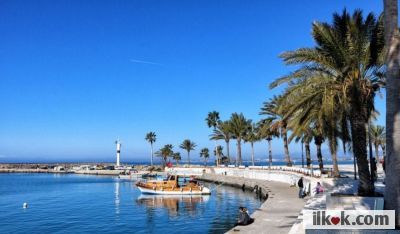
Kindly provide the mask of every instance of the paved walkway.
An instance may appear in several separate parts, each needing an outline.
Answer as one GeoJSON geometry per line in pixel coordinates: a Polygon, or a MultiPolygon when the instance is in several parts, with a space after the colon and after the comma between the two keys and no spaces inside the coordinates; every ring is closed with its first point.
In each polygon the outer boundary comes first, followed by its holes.
{"type": "Polygon", "coordinates": [[[213,181],[227,183],[234,185],[240,186],[244,184],[247,186],[253,186],[257,185],[267,192],[268,192],[268,199],[263,203],[261,207],[251,214],[251,217],[255,219],[253,224],[246,226],[239,226],[232,229],[227,233],[266,233],[270,234],[281,233],[288,233],[292,226],[296,221],[299,213],[305,204],[304,200],[298,198],[298,187],[291,187],[287,184],[284,183],[252,179],[246,179],[239,177],[228,176],[208,174],[204,174],[202,178],[209,181],[213,181]]]}
{"type": "MultiPolygon", "coordinates": [[[[346,234],[364,233],[369,234],[392,233],[396,233],[396,230],[359,230],[361,231],[353,230],[310,230],[306,231],[303,226],[303,211],[308,210],[322,210],[326,209],[347,210],[363,210],[382,209],[383,207],[376,206],[376,200],[381,200],[384,198],[349,196],[331,196],[332,193],[345,194],[357,194],[358,180],[354,180],[350,173],[346,170],[343,174],[347,173],[350,178],[331,179],[325,178],[322,182],[325,189],[324,193],[320,194],[308,199],[304,207],[297,220],[288,234],[337,234],[341,233],[346,234]]],[[[384,191],[384,186],[383,182],[384,176],[382,169],[378,167],[378,179],[375,185],[375,191],[383,193],[384,191]]]]}

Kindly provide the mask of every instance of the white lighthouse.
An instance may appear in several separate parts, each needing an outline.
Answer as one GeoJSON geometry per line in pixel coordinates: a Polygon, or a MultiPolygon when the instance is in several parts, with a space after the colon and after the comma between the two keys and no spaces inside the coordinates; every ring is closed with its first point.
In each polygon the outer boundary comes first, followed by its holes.
{"type": "Polygon", "coordinates": [[[116,147],[116,158],[117,156],[116,166],[119,167],[120,165],[120,156],[121,142],[119,140],[119,139],[115,141],[116,147]]]}

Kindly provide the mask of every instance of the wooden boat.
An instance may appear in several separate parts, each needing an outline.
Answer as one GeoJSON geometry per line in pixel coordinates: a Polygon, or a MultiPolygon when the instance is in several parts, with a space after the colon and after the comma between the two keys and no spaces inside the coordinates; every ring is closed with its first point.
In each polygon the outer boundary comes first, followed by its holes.
{"type": "Polygon", "coordinates": [[[199,183],[195,180],[191,180],[187,183],[180,183],[178,175],[170,175],[167,179],[163,180],[152,180],[145,182],[139,181],[136,185],[140,191],[144,194],[153,194],[174,195],[208,195],[212,192],[206,187],[199,183]]]}

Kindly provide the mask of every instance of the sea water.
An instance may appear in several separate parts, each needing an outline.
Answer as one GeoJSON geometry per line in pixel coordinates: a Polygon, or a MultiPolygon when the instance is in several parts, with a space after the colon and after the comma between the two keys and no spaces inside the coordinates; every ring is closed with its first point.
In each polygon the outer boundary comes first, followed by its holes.
{"type": "Polygon", "coordinates": [[[262,201],[258,200],[254,194],[234,188],[212,184],[206,184],[212,191],[211,196],[178,196],[142,195],[132,181],[122,181],[115,177],[103,176],[68,174],[40,174],[6,173],[0,175],[0,233],[193,233],[223,233],[232,228],[237,220],[239,206],[244,206],[248,208],[250,213],[261,206],[262,201]],[[22,208],[25,201],[29,207],[22,208]]]}

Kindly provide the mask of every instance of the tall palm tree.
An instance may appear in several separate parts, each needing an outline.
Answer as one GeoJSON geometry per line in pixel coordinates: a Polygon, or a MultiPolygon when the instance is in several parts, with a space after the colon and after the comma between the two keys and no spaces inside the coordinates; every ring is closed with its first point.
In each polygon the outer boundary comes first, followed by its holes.
{"type": "Polygon", "coordinates": [[[398,26],[398,0],[384,0],[384,22],[385,30],[386,58],[387,71],[386,76],[387,80],[386,97],[386,148],[387,154],[385,158],[386,172],[385,185],[385,209],[395,210],[396,220],[396,226],[400,227],[400,179],[398,175],[400,174],[400,102],[399,104],[400,96],[399,89],[400,91],[400,62],[399,58],[400,50],[400,34],[398,26]]]}
{"type": "Polygon", "coordinates": [[[193,142],[188,139],[185,139],[180,146],[180,148],[185,150],[187,151],[188,161],[189,167],[190,165],[190,151],[194,150],[197,145],[193,142]]]}
{"type": "Polygon", "coordinates": [[[146,140],[150,143],[151,147],[151,166],[153,166],[153,145],[156,141],[156,136],[155,132],[150,132],[146,134],[145,140],[146,140]]]}
{"type": "Polygon", "coordinates": [[[372,143],[374,145],[375,149],[375,155],[378,163],[380,162],[379,153],[379,148],[385,140],[386,136],[385,127],[380,125],[375,125],[371,124],[369,127],[369,131],[372,143]]]}
{"type": "Polygon", "coordinates": [[[250,127],[251,120],[247,120],[242,113],[238,114],[239,113],[233,113],[231,116],[230,120],[231,126],[231,131],[234,138],[236,139],[237,143],[237,157],[236,164],[238,165],[242,165],[241,144],[242,139],[245,137],[247,132],[250,127]]]}
{"type": "Polygon", "coordinates": [[[168,157],[172,157],[174,153],[172,149],[173,149],[173,148],[172,144],[168,144],[166,145],[154,154],[156,154],[158,156],[162,158],[163,162],[163,166],[164,168],[167,162],[168,158],[168,157]]]}
{"type": "Polygon", "coordinates": [[[181,160],[181,156],[180,152],[177,152],[173,153],[172,157],[175,161],[178,166],[179,161],[181,160]]]}
{"type": "Polygon", "coordinates": [[[285,114],[282,119],[290,122],[291,127],[294,128],[296,135],[303,135],[303,131],[307,129],[312,129],[316,137],[315,140],[318,140],[317,151],[321,167],[322,159],[322,154],[320,154],[320,146],[322,135],[328,139],[328,144],[333,164],[333,174],[335,177],[339,177],[339,170],[337,160],[337,154],[338,138],[340,137],[343,141],[347,142],[348,140],[347,126],[342,121],[345,115],[345,110],[341,106],[336,104],[337,96],[334,91],[335,87],[329,78],[325,77],[317,77],[314,79],[308,79],[299,81],[291,84],[282,97],[283,106],[285,107],[285,114]]]}
{"type": "Polygon", "coordinates": [[[207,162],[210,155],[209,154],[209,149],[207,148],[202,148],[200,152],[200,158],[201,156],[204,160],[205,165],[207,166],[207,162]]]}
{"type": "Polygon", "coordinates": [[[216,162],[217,166],[220,162],[224,162],[224,160],[223,147],[219,145],[218,145],[214,151],[214,155],[216,156],[216,162]]]}
{"type": "Polygon", "coordinates": [[[304,126],[295,121],[291,121],[289,124],[291,129],[292,129],[292,133],[290,137],[289,136],[289,141],[290,143],[293,139],[297,142],[301,141],[304,145],[306,156],[306,162],[307,168],[311,168],[311,155],[310,144],[314,136],[313,133],[312,128],[309,126],[304,126]]]}
{"type": "MultiPolygon", "coordinates": [[[[334,13],[332,24],[317,22],[313,24],[313,38],[317,45],[313,48],[302,48],[295,51],[285,52],[281,56],[287,64],[300,65],[298,69],[291,74],[280,79],[274,83],[288,82],[292,84],[296,80],[315,80],[315,85],[326,80],[331,81],[330,91],[334,101],[335,108],[338,106],[346,111],[335,120],[328,124],[333,126],[348,122],[350,127],[352,147],[353,152],[357,159],[360,180],[358,191],[360,195],[368,195],[374,193],[374,185],[370,175],[367,158],[367,141],[366,126],[371,115],[374,110],[374,99],[376,91],[383,85],[382,74],[383,49],[382,30],[382,21],[376,20],[372,12],[365,18],[360,10],[356,10],[351,16],[345,9],[341,15],[334,13]]],[[[333,139],[337,135],[336,131],[330,131],[327,136],[333,139]]],[[[329,146],[336,150],[336,144],[329,146]]],[[[348,135],[339,131],[338,134],[348,135]]],[[[347,131],[343,126],[342,130],[347,131]]]]}
{"type": "Polygon", "coordinates": [[[284,146],[285,160],[287,164],[287,166],[292,166],[292,163],[289,152],[288,139],[287,133],[288,129],[288,124],[287,119],[284,118],[285,114],[285,112],[284,101],[281,96],[275,96],[267,102],[264,102],[260,114],[263,115],[267,115],[267,121],[268,119],[271,123],[271,128],[275,131],[279,131],[281,136],[283,140],[284,146]]]}
{"type": "Polygon", "coordinates": [[[252,164],[254,167],[254,143],[260,140],[259,134],[257,132],[257,128],[255,124],[252,124],[250,121],[250,126],[247,133],[244,138],[244,142],[249,142],[251,147],[251,156],[252,164]]]}
{"type": "Polygon", "coordinates": [[[320,170],[322,171],[324,167],[323,164],[322,146],[322,144],[325,140],[325,137],[324,139],[323,134],[319,126],[315,126],[317,127],[313,129],[314,141],[315,147],[316,145],[318,163],[319,167],[320,170]]]}
{"type": "MultiPolygon", "coordinates": [[[[220,122],[219,112],[215,111],[211,111],[213,112],[209,112],[207,118],[205,119],[208,127],[211,128],[213,128],[214,133],[217,127],[220,122]]],[[[213,139],[215,140],[215,150],[217,146],[217,139],[213,139]]],[[[217,162],[217,167],[218,165],[218,160],[217,162]]]]}
{"type": "Polygon", "coordinates": [[[230,147],[229,143],[233,136],[231,132],[231,124],[229,120],[227,121],[219,121],[219,122],[216,127],[216,128],[211,136],[211,140],[224,140],[226,144],[226,148],[227,152],[228,162],[230,162],[230,147]]]}
{"type": "Polygon", "coordinates": [[[381,140],[381,142],[380,146],[382,150],[382,154],[384,159],[386,159],[386,136],[385,138],[381,140]]]}
{"type": "Polygon", "coordinates": [[[268,150],[269,160],[268,158],[269,164],[269,168],[271,168],[272,164],[272,147],[271,142],[274,137],[279,137],[279,133],[275,128],[271,128],[271,121],[265,120],[260,120],[258,123],[258,132],[260,139],[265,139],[268,143],[268,150]]]}

